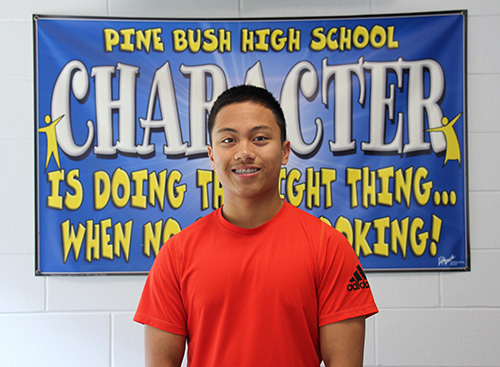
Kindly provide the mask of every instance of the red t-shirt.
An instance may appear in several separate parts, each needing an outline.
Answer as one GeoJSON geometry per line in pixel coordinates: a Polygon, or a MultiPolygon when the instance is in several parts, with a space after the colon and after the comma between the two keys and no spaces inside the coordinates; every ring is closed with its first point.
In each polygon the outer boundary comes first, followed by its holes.
{"type": "Polygon", "coordinates": [[[232,225],[223,218],[220,209],[199,220],[167,241],[160,251],[149,274],[134,320],[168,332],[188,336],[188,365],[192,367],[228,366],[253,367],[278,366],[311,367],[320,365],[319,342],[319,327],[324,325],[359,316],[370,316],[378,311],[363,272],[351,246],[342,234],[313,216],[285,202],[279,213],[265,224],[254,229],[245,229],[232,225]]]}

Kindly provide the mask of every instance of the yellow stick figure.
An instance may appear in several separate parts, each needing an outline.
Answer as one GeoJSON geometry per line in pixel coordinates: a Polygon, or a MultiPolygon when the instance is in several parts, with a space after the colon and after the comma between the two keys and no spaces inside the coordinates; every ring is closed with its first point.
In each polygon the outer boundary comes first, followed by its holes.
{"type": "Polygon", "coordinates": [[[65,116],[63,115],[52,122],[50,115],[45,115],[45,122],[48,126],[43,127],[39,128],[39,132],[44,132],[47,137],[47,144],[46,159],[45,172],[47,168],[51,157],[53,155],[57,165],[60,171],[59,154],[55,128],[57,123],[65,116]]]}
{"type": "Polygon", "coordinates": [[[441,132],[444,134],[446,142],[446,149],[445,158],[443,166],[450,160],[458,160],[460,166],[461,160],[460,145],[455,131],[453,126],[458,120],[462,113],[460,113],[451,121],[446,117],[442,117],[442,125],[444,126],[428,129],[425,131],[434,132],[441,132]]]}

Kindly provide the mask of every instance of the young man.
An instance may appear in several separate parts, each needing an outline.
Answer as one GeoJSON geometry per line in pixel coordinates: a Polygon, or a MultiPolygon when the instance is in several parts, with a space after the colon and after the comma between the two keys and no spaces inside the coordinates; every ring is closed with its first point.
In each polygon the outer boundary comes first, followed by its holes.
{"type": "Polygon", "coordinates": [[[211,164],[223,186],[224,206],[199,220],[170,239],[161,249],[149,275],[136,315],[135,320],[146,325],[145,334],[146,364],[150,366],[181,366],[186,339],[188,343],[188,366],[197,367],[246,367],[318,367],[323,359],[326,366],[361,367],[363,358],[365,318],[378,312],[367,282],[356,290],[347,287],[355,279],[364,281],[364,274],[350,245],[342,234],[311,215],[280,199],[278,184],[281,166],[287,164],[291,145],[286,139],[285,120],[279,104],[267,90],[251,86],[238,86],[225,91],[216,101],[209,116],[209,130],[211,145],[208,149],[211,164]]]}

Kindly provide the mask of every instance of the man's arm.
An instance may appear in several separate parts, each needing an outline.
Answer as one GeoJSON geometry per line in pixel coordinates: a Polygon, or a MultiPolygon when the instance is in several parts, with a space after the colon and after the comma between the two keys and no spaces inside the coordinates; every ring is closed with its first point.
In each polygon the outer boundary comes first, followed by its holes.
{"type": "Polygon", "coordinates": [[[147,367],[177,367],[181,366],[182,361],[184,354],[185,345],[187,337],[171,333],[146,325],[145,326],[145,359],[147,367]]]}
{"type": "Polygon", "coordinates": [[[320,344],[321,354],[326,367],[330,366],[341,367],[363,367],[364,340],[365,336],[365,316],[359,317],[345,320],[320,327],[320,344]]]}

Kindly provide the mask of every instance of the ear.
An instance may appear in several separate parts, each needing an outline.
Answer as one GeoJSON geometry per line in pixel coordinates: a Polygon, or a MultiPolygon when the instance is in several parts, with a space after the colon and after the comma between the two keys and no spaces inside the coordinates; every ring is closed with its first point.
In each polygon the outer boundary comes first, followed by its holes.
{"type": "Polygon", "coordinates": [[[291,149],[290,142],[291,141],[284,141],[282,145],[282,160],[281,164],[284,165],[286,165],[288,161],[291,149]]]}
{"type": "Polygon", "coordinates": [[[209,157],[212,170],[215,170],[214,165],[213,153],[212,148],[213,147],[209,146],[207,148],[208,152],[208,155],[209,157]]]}

